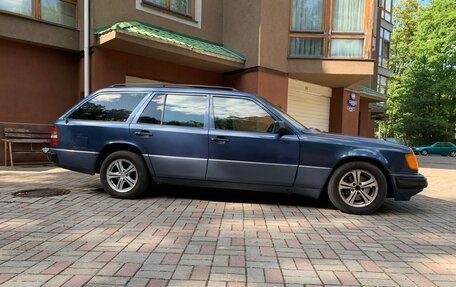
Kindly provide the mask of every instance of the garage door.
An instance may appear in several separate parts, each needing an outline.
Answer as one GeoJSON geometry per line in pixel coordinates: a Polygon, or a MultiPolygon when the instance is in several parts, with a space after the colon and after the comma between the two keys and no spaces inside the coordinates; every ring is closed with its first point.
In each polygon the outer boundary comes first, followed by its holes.
{"type": "Polygon", "coordinates": [[[289,79],[287,112],[297,120],[307,127],[312,127],[327,132],[329,129],[329,122],[330,102],[332,90],[330,88],[293,79],[289,79]]]}
{"type": "Polygon", "coordinates": [[[137,77],[127,75],[125,79],[125,83],[128,84],[170,84],[166,82],[149,79],[137,77]]]}

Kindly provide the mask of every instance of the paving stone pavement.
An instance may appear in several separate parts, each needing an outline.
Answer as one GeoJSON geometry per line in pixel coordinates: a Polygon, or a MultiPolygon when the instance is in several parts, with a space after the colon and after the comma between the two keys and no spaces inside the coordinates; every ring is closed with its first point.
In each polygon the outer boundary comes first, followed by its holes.
{"type": "Polygon", "coordinates": [[[369,216],[358,216],[341,213],[324,203],[292,195],[254,193],[250,192],[176,187],[160,187],[155,194],[140,200],[120,200],[112,198],[102,191],[98,177],[79,174],[52,167],[16,168],[0,168],[0,286],[7,286],[209,286],[276,286],[331,285],[360,286],[456,286],[456,169],[452,166],[434,166],[421,171],[429,178],[430,188],[407,203],[388,200],[378,212],[369,216]],[[44,198],[20,198],[12,196],[12,192],[26,189],[51,187],[71,189],[71,194],[44,198]]]}

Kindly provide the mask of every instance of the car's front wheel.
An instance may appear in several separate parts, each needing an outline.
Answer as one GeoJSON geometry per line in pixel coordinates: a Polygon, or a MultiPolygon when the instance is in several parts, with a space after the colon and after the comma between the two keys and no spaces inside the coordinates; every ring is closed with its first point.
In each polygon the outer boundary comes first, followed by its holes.
{"type": "Polygon", "coordinates": [[[148,189],[150,185],[150,180],[147,167],[142,157],[135,153],[128,151],[119,151],[111,154],[103,161],[100,172],[101,181],[106,192],[110,194],[113,197],[127,199],[137,198],[144,194],[148,189]]]}
{"type": "Polygon", "coordinates": [[[427,156],[428,155],[428,151],[425,149],[420,152],[422,154],[420,155],[427,156]]]}
{"type": "Polygon", "coordinates": [[[374,165],[366,162],[350,162],[339,167],[332,175],[328,184],[328,195],[332,204],[343,212],[355,214],[370,214],[379,208],[383,203],[387,193],[387,181],[382,171],[374,165]]]}
{"type": "Polygon", "coordinates": [[[452,157],[456,157],[456,151],[452,151],[448,154],[452,157]]]}

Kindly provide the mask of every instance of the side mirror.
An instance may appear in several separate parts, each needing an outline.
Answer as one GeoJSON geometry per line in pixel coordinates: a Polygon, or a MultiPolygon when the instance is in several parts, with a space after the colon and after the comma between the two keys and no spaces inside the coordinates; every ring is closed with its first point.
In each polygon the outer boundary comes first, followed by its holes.
{"type": "Polygon", "coordinates": [[[273,133],[278,134],[280,136],[282,136],[288,133],[288,130],[286,126],[285,122],[281,121],[275,121],[274,124],[273,129],[273,133]]]}

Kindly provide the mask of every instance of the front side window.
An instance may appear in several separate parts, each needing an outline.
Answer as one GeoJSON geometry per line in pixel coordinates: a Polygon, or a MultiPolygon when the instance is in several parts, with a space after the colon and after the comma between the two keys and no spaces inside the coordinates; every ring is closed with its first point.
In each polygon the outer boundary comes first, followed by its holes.
{"type": "Polygon", "coordinates": [[[136,107],[147,94],[145,93],[108,93],[104,94],[100,94],[84,104],[74,111],[68,118],[71,119],[85,120],[108,121],[125,122],[136,107]]]}
{"type": "Polygon", "coordinates": [[[76,9],[76,2],[71,1],[57,0],[41,0],[41,17],[43,20],[63,25],[72,27],[76,27],[77,21],[76,16],[77,14],[76,9]]]}
{"type": "Polygon", "coordinates": [[[166,96],[165,105],[162,124],[165,125],[180,126],[202,128],[204,127],[205,118],[207,109],[207,96],[194,95],[173,95],[171,94],[166,96]]]}
{"type": "Polygon", "coordinates": [[[256,132],[271,133],[275,121],[264,109],[254,102],[246,99],[218,97],[213,97],[213,103],[214,123],[216,129],[256,132]]]}
{"type": "Polygon", "coordinates": [[[4,1],[0,1],[0,10],[2,10],[19,14],[30,16],[32,15],[32,0],[8,0],[4,1]]]}
{"type": "Polygon", "coordinates": [[[170,11],[189,16],[192,16],[192,10],[193,0],[143,0],[143,3],[161,7],[162,8],[170,11]]]}

